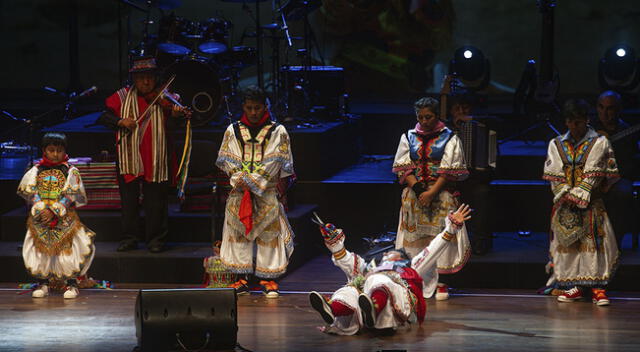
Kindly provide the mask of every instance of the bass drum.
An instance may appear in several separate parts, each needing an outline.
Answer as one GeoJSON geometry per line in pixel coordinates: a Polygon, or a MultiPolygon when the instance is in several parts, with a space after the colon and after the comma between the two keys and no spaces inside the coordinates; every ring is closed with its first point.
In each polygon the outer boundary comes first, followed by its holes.
{"type": "Polygon", "coordinates": [[[221,105],[222,99],[222,90],[220,73],[218,68],[208,60],[203,58],[185,58],[177,61],[165,69],[165,76],[167,79],[173,75],[177,76],[168,90],[179,94],[183,104],[192,109],[192,117],[191,121],[193,126],[202,126],[207,124],[214,119],[221,105]]]}

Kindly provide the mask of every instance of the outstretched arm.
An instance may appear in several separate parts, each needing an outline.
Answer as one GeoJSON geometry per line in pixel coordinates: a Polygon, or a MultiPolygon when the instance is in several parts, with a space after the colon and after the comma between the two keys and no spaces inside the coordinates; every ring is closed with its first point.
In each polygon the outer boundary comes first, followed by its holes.
{"type": "Polygon", "coordinates": [[[430,244],[426,247],[417,255],[412,260],[412,268],[422,275],[433,269],[433,267],[437,265],[437,260],[444,251],[450,244],[452,239],[457,236],[458,232],[463,228],[464,222],[471,218],[471,210],[469,206],[463,203],[456,211],[450,214],[445,219],[445,229],[432,240],[430,244]]]}
{"type": "Polygon", "coordinates": [[[363,273],[366,267],[366,264],[363,258],[356,254],[347,250],[344,245],[345,236],[342,229],[336,229],[333,224],[325,224],[319,227],[324,240],[325,246],[331,251],[333,263],[342,270],[349,279],[351,279],[363,273]]]}

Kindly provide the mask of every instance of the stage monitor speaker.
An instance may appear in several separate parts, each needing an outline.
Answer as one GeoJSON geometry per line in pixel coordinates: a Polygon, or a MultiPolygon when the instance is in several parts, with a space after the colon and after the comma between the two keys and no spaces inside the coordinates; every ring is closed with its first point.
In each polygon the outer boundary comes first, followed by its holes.
{"type": "Polygon", "coordinates": [[[206,351],[229,349],[234,349],[237,342],[237,297],[234,289],[222,288],[220,289],[184,289],[140,290],[136,302],[135,314],[136,332],[139,351],[151,352],[195,350],[206,351]]]}

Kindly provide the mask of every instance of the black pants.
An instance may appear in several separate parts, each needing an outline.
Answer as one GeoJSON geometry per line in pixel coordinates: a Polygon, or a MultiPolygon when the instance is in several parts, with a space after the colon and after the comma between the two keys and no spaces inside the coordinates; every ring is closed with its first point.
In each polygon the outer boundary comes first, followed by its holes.
{"type": "Polygon", "coordinates": [[[135,243],[139,240],[144,240],[149,247],[154,246],[162,246],[166,240],[168,233],[168,182],[147,182],[139,178],[129,183],[125,183],[123,177],[119,174],[118,179],[119,184],[122,209],[122,219],[123,235],[122,242],[128,242],[135,243]],[[140,209],[139,201],[141,191],[144,199],[142,203],[145,215],[144,228],[144,239],[140,238],[139,233],[141,229],[140,217],[139,213],[140,209]]]}
{"type": "Polygon", "coordinates": [[[471,236],[472,248],[478,252],[485,252],[491,248],[492,244],[492,232],[490,228],[490,218],[492,207],[490,192],[490,183],[492,178],[491,171],[482,172],[474,171],[467,180],[460,182],[457,186],[461,194],[461,201],[469,206],[473,209],[472,218],[466,223],[471,236]]]}

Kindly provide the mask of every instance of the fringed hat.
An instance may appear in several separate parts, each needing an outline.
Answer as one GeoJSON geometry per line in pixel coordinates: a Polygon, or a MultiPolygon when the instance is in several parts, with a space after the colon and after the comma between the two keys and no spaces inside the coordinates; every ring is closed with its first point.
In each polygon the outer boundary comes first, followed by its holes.
{"type": "Polygon", "coordinates": [[[155,58],[150,56],[146,56],[142,57],[137,57],[133,59],[133,66],[129,69],[129,73],[134,73],[145,72],[156,71],[158,68],[156,64],[155,58]]]}

